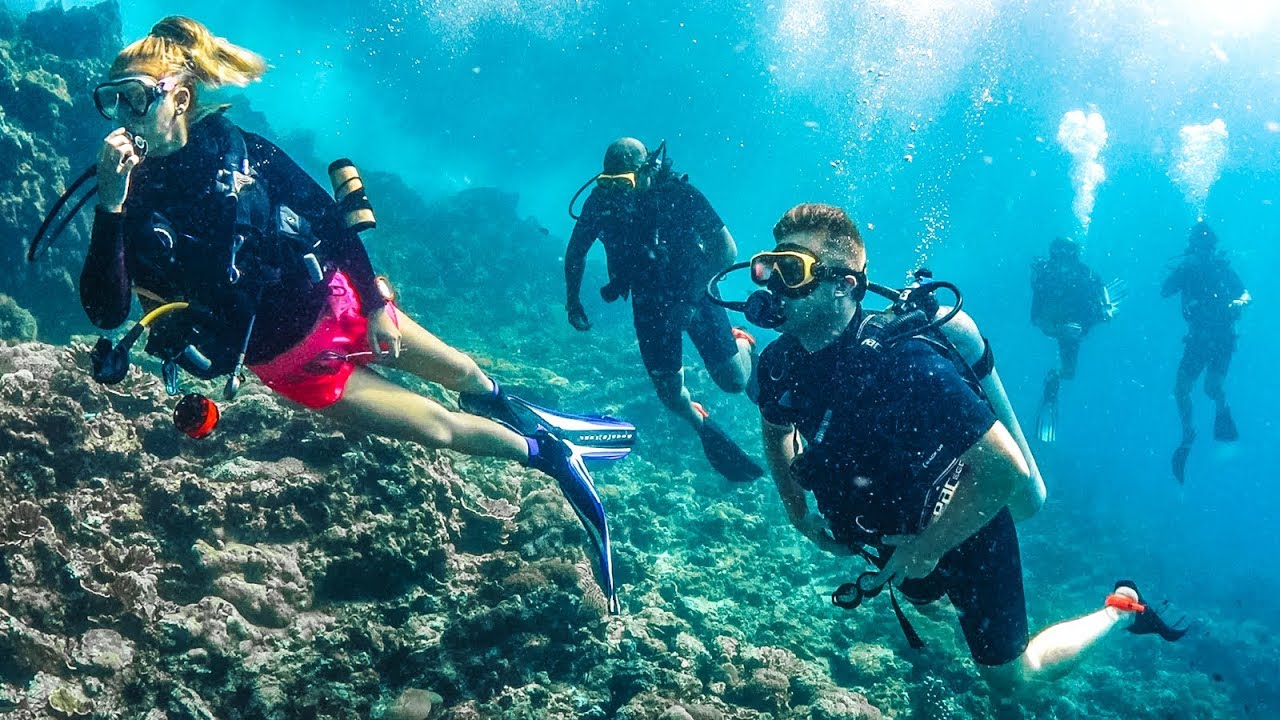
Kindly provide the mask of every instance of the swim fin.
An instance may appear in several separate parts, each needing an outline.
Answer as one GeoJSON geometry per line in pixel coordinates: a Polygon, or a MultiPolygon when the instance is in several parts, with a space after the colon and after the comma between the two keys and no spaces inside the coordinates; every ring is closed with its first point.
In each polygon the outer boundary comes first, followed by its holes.
{"type": "Polygon", "coordinates": [[[1184,441],[1184,443],[1178,446],[1175,450],[1171,459],[1172,471],[1175,478],[1180,484],[1184,484],[1185,480],[1185,470],[1191,448],[1191,441],[1184,441]]]}
{"type": "Polygon", "coordinates": [[[749,482],[764,476],[764,470],[757,464],[716,424],[708,418],[704,418],[699,434],[705,455],[713,468],[731,482],[749,482]]]}
{"type": "Polygon", "coordinates": [[[495,420],[526,436],[534,435],[538,430],[547,430],[556,436],[573,444],[578,453],[586,460],[617,460],[629,455],[636,438],[636,427],[631,423],[608,416],[598,415],[580,415],[564,413],[539,406],[508,393],[494,380],[495,392],[488,394],[461,394],[458,405],[466,412],[495,420]]]}
{"type": "Polygon", "coordinates": [[[1239,433],[1233,418],[1229,406],[1223,405],[1218,410],[1215,417],[1214,432],[1214,439],[1218,441],[1227,442],[1233,442],[1239,440],[1239,433]]]}
{"type": "Polygon", "coordinates": [[[579,415],[560,412],[536,405],[515,396],[509,396],[512,402],[537,420],[535,429],[544,429],[571,443],[579,454],[586,460],[617,460],[627,456],[631,451],[636,439],[636,427],[631,423],[606,415],[579,415]]]}
{"type": "Polygon", "coordinates": [[[543,429],[533,434],[534,448],[530,458],[530,465],[557,480],[559,486],[592,541],[598,556],[601,589],[604,593],[609,614],[616,615],[620,610],[613,573],[610,538],[605,511],[594,486],[594,481],[584,462],[578,448],[571,443],[543,429]]]}
{"type": "Polygon", "coordinates": [[[1058,422],[1058,399],[1061,380],[1055,372],[1046,378],[1041,404],[1037,413],[1036,422],[1037,435],[1041,442],[1053,444],[1056,440],[1056,426],[1058,422]]]}
{"type": "MultiPolygon", "coordinates": [[[[1190,630],[1190,625],[1185,622],[1185,615],[1171,625],[1164,621],[1153,607],[1145,603],[1135,583],[1128,580],[1121,580],[1116,583],[1116,589],[1123,587],[1131,589],[1138,597],[1138,602],[1141,609],[1136,612],[1132,623],[1127,630],[1134,634],[1157,634],[1166,641],[1173,642],[1182,638],[1190,630]]],[[[1162,610],[1168,607],[1168,601],[1161,605],[1162,610]]]]}

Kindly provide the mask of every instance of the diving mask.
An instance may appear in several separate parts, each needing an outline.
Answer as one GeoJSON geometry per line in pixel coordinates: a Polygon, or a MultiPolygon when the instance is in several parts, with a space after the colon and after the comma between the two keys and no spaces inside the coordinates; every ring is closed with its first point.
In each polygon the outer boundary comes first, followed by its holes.
{"type": "Polygon", "coordinates": [[[177,78],[164,78],[157,80],[147,75],[135,75],[103,83],[97,86],[93,92],[95,105],[104,118],[116,122],[122,122],[132,117],[143,117],[159,98],[179,85],[177,78]]]}
{"type": "Polygon", "coordinates": [[[615,189],[636,188],[638,184],[636,171],[614,174],[607,174],[601,173],[594,178],[597,185],[603,188],[615,189]]]}
{"type": "Polygon", "coordinates": [[[790,297],[804,297],[811,293],[820,281],[850,276],[856,278],[857,286],[865,292],[866,279],[865,272],[843,267],[828,267],[800,245],[781,244],[775,250],[755,254],[749,264],[753,283],[790,297]]]}
{"type": "Polygon", "coordinates": [[[786,321],[784,298],[800,298],[811,294],[822,280],[853,276],[857,283],[851,294],[855,302],[861,302],[869,286],[865,271],[846,268],[825,266],[805,248],[797,245],[783,244],[771,251],[757,254],[749,261],[734,264],[714,276],[708,283],[707,295],[714,304],[743,314],[748,322],[765,329],[776,329],[786,321]],[[718,287],[728,274],[743,269],[750,269],[752,281],[763,288],[752,292],[745,301],[723,300],[718,287]]]}

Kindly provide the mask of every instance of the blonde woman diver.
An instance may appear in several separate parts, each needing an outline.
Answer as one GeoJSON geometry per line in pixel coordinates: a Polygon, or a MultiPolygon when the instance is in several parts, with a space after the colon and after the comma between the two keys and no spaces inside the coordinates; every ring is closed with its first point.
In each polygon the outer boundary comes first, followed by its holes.
{"type": "Polygon", "coordinates": [[[90,246],[80,280],[81,303],[94,325],[114,330],[127,320],[135,292],[148,309],[172,300],[189,301],[192,307],[153,325],[146,350],[169,363],[205,376],[238,375],[242,362],[274,391],[349,428],[427,446],[524,463],[556,479],[581,518],[599,553],[601,581],[612,610],[617,611],[605,514],[578,449],[542,417],[533,428],[513,417],[515,403],[469,357],[425,330],[381,293],[368,254],[357,234],[345,226],[332,198],[280,149],[262,137],[239,129],[221,111],[198,104],[201,91],[230,85],[243,86],[262,77],[267,65],[261,56],[213,35],[203,24],[185,17],[167,17],[117,55],[107,81],[94,89],[97,109],[117,127],[106,136],[97,164],[98,198],[90,246]],[[370,366],[384,362],[462,394],[463,407],[507,422],[450,410],[385,378],[370,366]]]}

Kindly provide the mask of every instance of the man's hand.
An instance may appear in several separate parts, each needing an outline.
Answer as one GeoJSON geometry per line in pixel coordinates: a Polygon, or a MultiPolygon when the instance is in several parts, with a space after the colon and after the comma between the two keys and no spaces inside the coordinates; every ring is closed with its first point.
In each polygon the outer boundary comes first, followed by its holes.
{"type": "Polygon", "coordinates": [[[566,305],[569,323],[575,328],[580,331],[586,331],[590,330],[592,326],[585,312],[585,310],[581,302],[573,302],[566,305]]]}
{"type": "Polygon", "coordinates": [[[919,542],[917,536],[905,535],[885,536],[882,540],[883,544],[894,549],[887,563],[877,576],[875,584],[887,584],[893,581],[922,578],[930,574],[936,567],[940,558],[919,542]]]}
{"type": "Polygon", "coordinates": [[[399,358],[401,347],[401,334],[391,305],[385,305],[369,314],[367,321],[367,335],[370,348],[374,355],[379,361],[384,362],[389,358],[394,361],[399,358]]]}
{"type": "Polygon", "coordinates": [[[830,531],[827,521],[820,514],[809,512],[802,517],[792,521],[793,526],[802,534],[822,550],[831,554],[839,556],[848,556],[853,554],[853,550],[847,546],[835,540],[830,531]]]}

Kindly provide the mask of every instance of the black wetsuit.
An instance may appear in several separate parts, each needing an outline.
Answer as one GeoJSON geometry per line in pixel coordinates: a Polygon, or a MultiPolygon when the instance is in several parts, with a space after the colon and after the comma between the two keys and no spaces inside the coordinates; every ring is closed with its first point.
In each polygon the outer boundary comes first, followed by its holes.
{"type": "Polygon", "coordinates": [[[1077,258],[1050,258],[1033,263],[1031,321],[1047,335],[1058,341],[1061,361],[1061,376],[1069,380],[1075,376],[1080,346],[1084,336],[1096,325],[1106,320],[1105,307],[1105,287],[1098,275],[1077,258]],[[1083,329],[1079,335],[1060,332],[1063,325],[1078,324],[1083,329]]]}
{"type": "Polygon", "coordinates": [[[719,242],[724,223],[701,192],[682,178],[659,177],[652,188],[639,193],[595,188],[587,199],[566,250],[566,278],[570,306],[578,301],[585,257],[597,238],[602,241],[606,251],[610,283],[601,291],[606,300],[631,296],[634,324],[644,365],[650,373],[672,373],[682,369],[682,335],[686,331],[709,368],[726,362],[738,352],[726,311],[705,299],[705,284],[718,269],[710,266],[706,243],[719,242]]]}
{"type": "MultiPolygon", "coordinates": [[[[99,327],[112,330],[128,318],[135,286],[170,299],[187,296],[195,276],[206,271],[225,274],[225,267],[203,268],[198,262],[161,268],[143,260],[143,248],[156,241],[152,213],[161,212],[182,233],[217,243],[231,232],[214,211],[196,200],[206,194],[223,163],[232,122],[215,112],[191,126],[187,145],[167,157],[148,156],[134,171],[122,214],[96,211],[90,247],[80,281],[81,302],[92,322],[99,327]]],[[[258,135],[242,131],[249,162],[267,189],[272,214],[282,204],[307,220],[315,236],[322,239],[325,261],[346,273],[360,297],[364,314],[384,305],[368,255],[358,236],[340,226],[332,198],[280,149],[258,135]]],[[[249,365],[268,361],[300,342],[313,327],[327,303],[328,285],[312,283],[304,272],[291,272],[264,288],[246,358],[249,365]]]]}
{"type": "Polygon", "coordinates": [[[1223,385],[1236,345],[1235,325],[1240,315],[1240,310],[1231,306],[1232,301],[1244,295],[1245,286],[1224,255],[1218,251],[1207,254],[1188,256],[1167,278],[1162,288],[1162,297],[1168,297],[1180,292],[1182,312],[1188,326],[1188,333],[1184,339],[1184,352],[1177,371],[1175,390],[1183,423],[1184,439],[1191,431],[1189,394],[1192,385],[1201,373],[1205,373],[1205,392],[1221,406],[1226,403],[1223,385]]]}
{"type": "MultiPolygon", "coordinates": [[[[924,341],[907,338],[882,352],[862,377],[849,372],[859,315],[841,339],[811,354],[794,338],[785,334],[763,350],[759,367],[759,404],[763,418],[772,425],[795,426],[815,453],[814,438],[823,431],[821,462],[807,464],[802,483],[813,495],[835,538],[852,546],[880,547],[884,535],[917,534],[929,523],[949,484],[960,474],[959,458],[997,422],[988,404],[969,387],[953,363],[924,341]],[[830,423],[822,429],[827,410],[832,411],[830,423]]],[[[1020,656],[1029,640],[1018,543],[1012,516],[1005,508],[977,533],[943,556],[929,577],[900,583],[901,593],[917,603],[931,602],[947,594],[959,613],[961,627],[976,663],[999,666],[1020,656]]]]}

